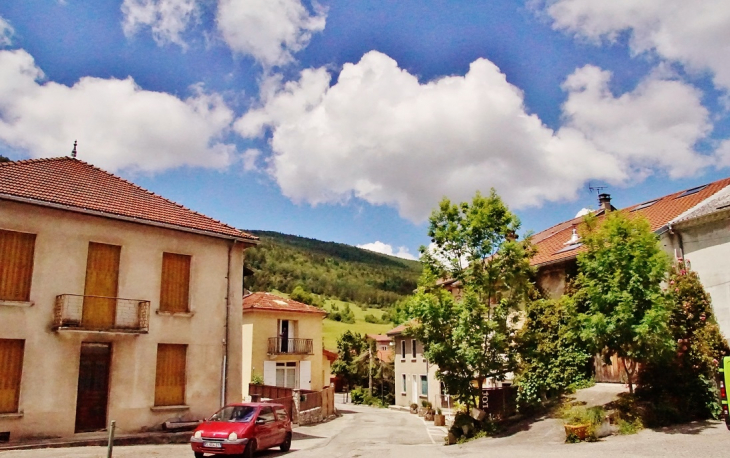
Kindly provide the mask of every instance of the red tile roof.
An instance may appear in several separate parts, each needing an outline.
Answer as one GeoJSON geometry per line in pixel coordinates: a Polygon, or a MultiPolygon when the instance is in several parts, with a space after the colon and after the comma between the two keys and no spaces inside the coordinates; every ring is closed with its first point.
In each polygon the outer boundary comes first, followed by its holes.
{"type": "Polygon", "coordinates": [[[270,310],[284,312],[309,313],[315,313],[325,315],[328,313],[317,307],[281,297],[270,293],[262,292],[255,292],[243,298],[243,308],[244,312],[254,310],[270,310]]]}
{"type": "Polygon", "coordinates": [[[328,350],[323,348],[322,352],[324,357],[326,357],[330,362],[334,362],[337,358],[338,357],[338,353],[331,351],[328,350]]]}
{"type": "Polygon", "coordinates": [[[373,334],[366,334],[366,337],[377,342],[388,342],[392,340],[389,336],[385,335],[373,334]]]}
{"type": "MultiPolygon", "coordinates": [[[[667,225],[670,221],[718,192],[730,184],[730,177],[706,185],[697,192],[683,196],[682,195],[686,190],[679,191],[672,194],[618,210],[632,218],[639,215],[643,216],[648,220],[652,230],[656,231],[667,225]]],[[[565,243],[571,238],[573,228],[582,224],[584,218],[580,217],[560,223],[533,236],[532,241],[538,251],[531,261],[531,264],[536,266],[545,265],[574,258],[582,251],[582,247],[560,252],[567,247],[565,243]]],[[[600,219],[604,215],[599,215],[600,219]]]]}
{"type": "Polygon", "coordinates": [[[392,329],[385,334],[388,336],[395,336],[399,335],[409,327],[410,323],[404,323],[392,329]]]}
{"type": "Polygon", "coordinates": [[[44,205],[60,206],[69,210],[98,212],[105,216],[150,224],[156,223],[182,230],[201,231],[210,235],[250,240],[255,242],[258,238],[206,216],[186,208],[121,178],[80,160],[68,157],[39,159],[0,163],[0,198],[17,198],[44,205]]]}

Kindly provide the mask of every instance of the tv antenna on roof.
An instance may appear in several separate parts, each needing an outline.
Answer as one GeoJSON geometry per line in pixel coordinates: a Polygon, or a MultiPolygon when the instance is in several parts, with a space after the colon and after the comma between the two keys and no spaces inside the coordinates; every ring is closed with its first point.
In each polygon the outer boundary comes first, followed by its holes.
{"type": "Polygon", "coordinates": [[[76,158],[77,154],[77,141],[75,140],[74,142],[73,149],[71,153],[71,157],[74,158],[76,158]]]}
{"type": "Polygon", "coordinates": [[[607,186],[591,186],[590,182],[589,181],[588,186],[589,192],[591,193],[595,191],[598,194],[596,195],[600,195],[602,190],[606,189],[609,187],[607,186]]]}

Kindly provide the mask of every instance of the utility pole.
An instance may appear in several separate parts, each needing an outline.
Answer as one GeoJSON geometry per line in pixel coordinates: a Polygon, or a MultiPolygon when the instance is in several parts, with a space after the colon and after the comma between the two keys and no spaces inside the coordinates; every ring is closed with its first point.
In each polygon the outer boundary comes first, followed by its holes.
{"type": "Polygon", "coordinates": [[[372,374],[373,368],[372,347],[372,340],[369,344],[369,386],[369,396],[372,397],[372,374]]]}

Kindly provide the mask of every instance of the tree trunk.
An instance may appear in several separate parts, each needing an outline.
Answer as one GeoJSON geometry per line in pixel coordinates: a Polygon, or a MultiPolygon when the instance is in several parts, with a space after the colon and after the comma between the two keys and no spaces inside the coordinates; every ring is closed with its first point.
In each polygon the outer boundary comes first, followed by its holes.
{"type": "Polygon", "coordinates": [[[622,362],[625,372],[627,376],[627,382],[629,387],[629,391],[632,396],[634,392],[633,387],[633,375],[635,367],[635,363],[633,360],[628,367],[625,359],[627,358],[622,358],[622,362]],[[629,370],[629,366],[631,366],[631,370],[629,370]]]}

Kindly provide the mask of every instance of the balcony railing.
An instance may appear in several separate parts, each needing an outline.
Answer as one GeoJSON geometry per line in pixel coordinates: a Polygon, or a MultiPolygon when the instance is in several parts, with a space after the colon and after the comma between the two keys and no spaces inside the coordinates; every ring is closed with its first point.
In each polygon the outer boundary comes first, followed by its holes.
{"type": "Polygon", "coordinates": [[[79,330],[136,333],[147,333],[149,328],[149,316],[150,302],[147,300],[118,298],[112,297],[65,294],[56,296],[53,330],[79,330]]]}
{"type": "Polygon", "coordinates": [[[313,354],[313,339],[289,338],[290,339],[285,338],[273,337],[268,339],[268,354],[286,354],[309,355],[313,354]]]}

